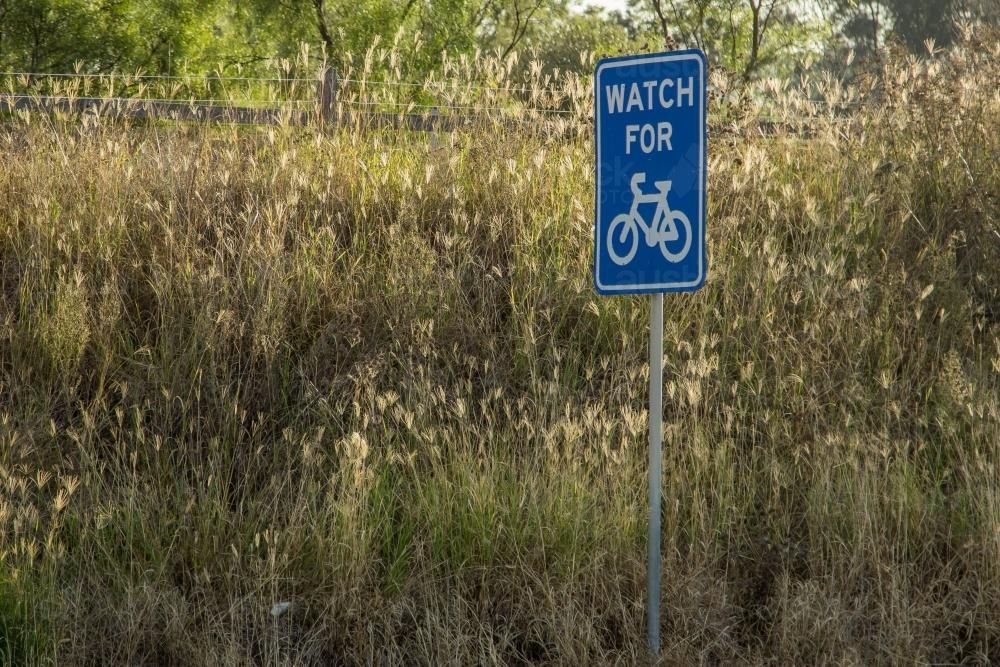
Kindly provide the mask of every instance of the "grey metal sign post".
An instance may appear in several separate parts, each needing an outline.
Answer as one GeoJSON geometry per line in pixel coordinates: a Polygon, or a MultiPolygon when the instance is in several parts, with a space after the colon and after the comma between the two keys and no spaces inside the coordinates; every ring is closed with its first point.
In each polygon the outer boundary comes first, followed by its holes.
{"type": "Polygon", "coordinates": [[[649,490],[649,528],[647,558],[648,567],[647,578],[647,635],[649,647],[654,654],[658,654],[660,649],[660,587],[662,456],[662,388],[663,366],[663,293],[658,293],[651,296],[649,362],[649,490]]]}

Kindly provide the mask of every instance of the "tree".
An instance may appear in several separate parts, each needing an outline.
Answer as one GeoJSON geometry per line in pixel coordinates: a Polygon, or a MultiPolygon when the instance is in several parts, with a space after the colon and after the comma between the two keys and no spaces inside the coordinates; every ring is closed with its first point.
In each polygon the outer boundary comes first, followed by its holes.
{"type": "Polygon", "coordinates": [[[567,6],[567,0],[408,0],[401,2],[386,0],[313,0],[317,32],[333,56],[333,63],[342,62],[347,53],[357,55],[366,51],[376,37],[405,49],[408,66],[417,75],[429,71],[440,63],[442,54],[470,54],[478,48],[505,57],[518,48],[544,19],[558,13],[567,6]]]}
{"type": "Polygon", "coordinates": [[[954,0],[955,4],[955,13],[960,21],[975,24],[984,24],[996,27],[1000,25],[1000,0],[954,0]]]}
{"type": "Polygon", "coordinates": [[[337,0],[333,2],[326,0],[312,0],[317,33],[325,47],[329,61],[336,65],[344,65],[350,57],[362,54],[377,40],[392,43],[394,36],[405,28],[418,0],[408,0],[402,3],[391,0],[337,0]]]}
{"type": "Polygon", "coordinates": [[[510,54],[526,36],[540,16],[566,13],[566,0],[478,0],[477,20],[474,29],[480,41],[485,47],[498,51],[503,59],[510,54]]]}
{"type": "Polygon", "coordinates": [[[937,46],[946,46],[952,42],[955,36],[957,13],[957,6],[955,0],[885,0],[893,16],[892,34],[905,44],[912,53],[921,53],[925,51],[925,42],[932,39],[937,46]]]}
{"type": "Polygon", "coordinates": [[[895,39],[905,45],[910,52],[921,55],[926,53],[926,45],[930,39],[938,47],[945,47],[952,43],[957,35],[958,24],[963,23],[1000,25],[1000,0],[828,0],[826,7],[841,25],[844,38],[862,57],[877,54],[884,44],[886,38],[895,39]]]}
{"type": "Polygon", "coordinates": [[[217,0],[116,0],[121,3],[130,5],[130,33],[137,42],[132,60],[132,67],[161,74],[178,73],[182,70],[203,71],[210,66],[204,59],[207,45],[220,36],[217,23],[221,2],[217,0]]]}
{"type": "Polygon", "coordinates": [[[77,62],[86,62],[90,71],[101,71],[113,68],[120,62],[128,59],[130,48],[127,37],[127,19],[120,2],[95,3],[78,0],[3,0],[0,4],[0,63],[4,68],[33,72],[70,71],[77,62]]]}
{"type": "Polygon", "coordinates": [[[0,63],[4,68],[40,72],[70,72],[79,64],[87,72],[140,69],[166,73],[177,62],[196,56],[210,36],[211,20],[218,2],[193,0],[0,0],[0,63]]]}
{"type": "Polygon", "coordinates": [[[676,45],[701,48],[713,63],[720,65],[747,81],[766,71],[780,73],[791,68],[791,61],[811,50],[812,24],[796,15],[794,0],[633,0],[632,10],[641,16],[646,14],[668,49],[676,45]]]}
{"type": "Polygon", "coordinates": [[[821,11],[828,12],[839,29],[839,43],[845,50],[849,48],[863,61],[877,54],[884,45],[888,30],[892,23],[892,13],[882,0],[828,0],[820,6],[821,11]]]}
{"type": "Polygon", "coordinates": [[[532,54],[532,58],[541,64],[543,71],[550,73],[554,71],[583,73],[592,71],[593,63],[582,59],[587,54],[596,57],[621,54],[639,45],[631,43],[627,24],[618,16],[607,17],[594,8],[580,12],[567,10],[564,14],[546,17],[545,21],[540,21],[524,40],[524,48],[532,54]]]}

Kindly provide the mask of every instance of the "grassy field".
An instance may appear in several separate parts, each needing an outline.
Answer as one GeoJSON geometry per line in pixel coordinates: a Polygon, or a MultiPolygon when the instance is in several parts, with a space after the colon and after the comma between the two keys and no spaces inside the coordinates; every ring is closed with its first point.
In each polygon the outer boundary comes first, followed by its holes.
{"type": "MultiPolygon", "coordinates": [[[[501,123],[434,137],[381,130],[232,129],[31,117],[0,124],[0,663],[68,665],[645,664],[646,299],[595,296],[592,287],[593,138],[585,132],[514,131],[501,123]]],[[[709,143],[709,277],[702,292],[666,297],[662,664],[973,664],[1000,661],[1000,177],[999,52],[968,44],[964,50],[923,62],[900,60],[850,91],[828,82],[817,88],[844,109],[816,113],[807,131],[763,135],[748,124],[756,109],[711,108],[717,127],[709,143]]],[[[806,107],[777,84],[759,96],[798,119],[806,107]]],[[[583,86],[577,125],[590,123],[583,86]]]]}

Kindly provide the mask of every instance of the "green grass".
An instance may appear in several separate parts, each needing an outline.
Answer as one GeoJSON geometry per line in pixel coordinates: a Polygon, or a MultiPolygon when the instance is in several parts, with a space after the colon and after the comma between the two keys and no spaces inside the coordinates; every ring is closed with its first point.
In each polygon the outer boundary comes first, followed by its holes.
{"type": "MultiPolygon", "coordinates": [[[[378,130],[237,129],[31,117],[0,127],[0,544],[2,656],[15,664],[633,664],[645,662],[647,303],[639,297],[598,298],[591,289],[592,139],[584,132],[513,131],[491,123],[437,137],[378,130]]],[[[848,116],[817,117],[808,136],[716,131],[709,146],[709,276],[702,292],[666,298],[664,405],[663,663],[893,664],[1000,661],[1000,469],[998,201],[996,99],[979,81],[996,80],[1000,55],[983,52],[973,66],[957,54],[891,65],[865,90],[826,90],[831,100],[867,100],[848,116]]]]}
{"type": "Polygon", "coordinates": [[[0,580],[0,664],[9,665],[28,664],[34,662],[47,653],[48,648],[35,611],[31,602],[31,591],[6,580],[0,580]]]}

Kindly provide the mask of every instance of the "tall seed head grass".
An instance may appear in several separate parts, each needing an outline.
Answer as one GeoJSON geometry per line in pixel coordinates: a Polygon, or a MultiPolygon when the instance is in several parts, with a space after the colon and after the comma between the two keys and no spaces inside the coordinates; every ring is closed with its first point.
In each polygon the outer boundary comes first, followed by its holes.
{"type": "MultiPolygon", "coordinates": [[[[0,409],[0,573],[39,596],[37,626],[50,635],[50,662],[66,664],[166,659],[185,664],[376,662],[634,664],[643,661],[647,316],[643,299],[597,297],[591,287],[593,173],[592,92],[580,77],[554,78],[517,59],[450,59],[417,90],[402,86],[405,70],[391,46],[377,45],[345,74],[339,126],[250,128],[17,117],[0,135],[0,409]],[[478,117],[459,129],[426,134],[364,123],[360,108],[397,115],[425,104],[478,117]],[[279,618],[269,611],[284,600],[293,602],[279,618]]],[[[724,95],[710,106],[708,280],[699,294],[669,296],[665,328],[664,483],[665,659],[679,662],[958,662],[992,656],[997,627],[998,320],[994,237],[998,100],[984,86],[1000,69],[1000,53],[968,43],[926,59],[889,59],[850,84],[819,75],[799,90],[779,81],[750,96],[724,95]]]]}

